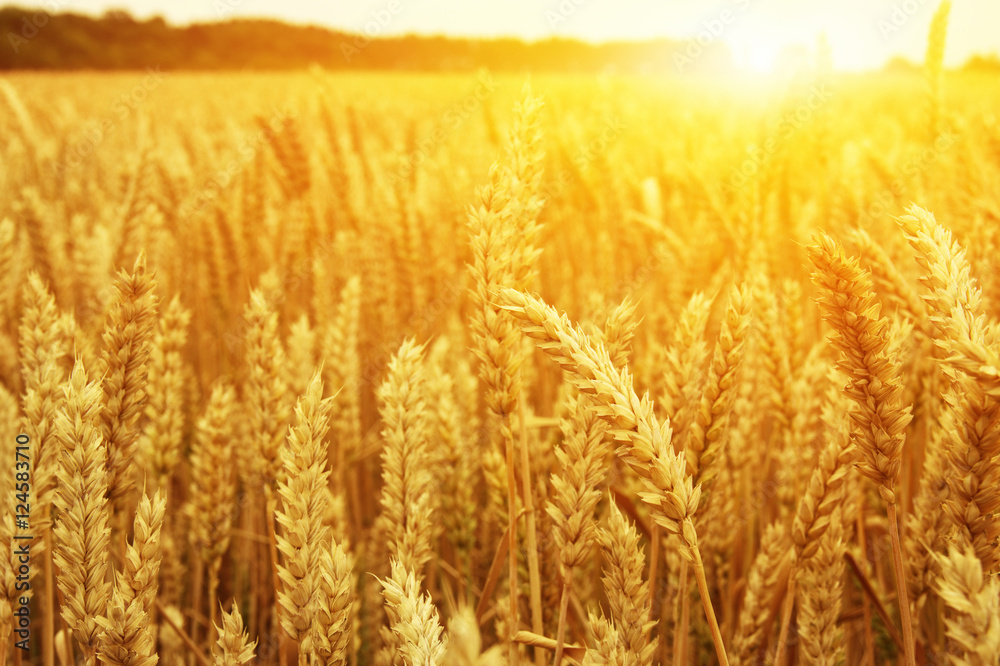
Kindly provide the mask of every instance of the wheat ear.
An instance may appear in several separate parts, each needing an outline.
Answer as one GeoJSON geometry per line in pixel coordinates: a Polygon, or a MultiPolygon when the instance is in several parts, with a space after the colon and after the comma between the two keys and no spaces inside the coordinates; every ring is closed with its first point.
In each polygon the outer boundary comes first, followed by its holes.
{"type": "Polygon", "coordinates": [[[622,641],[619,629],[604,617],[596,617],[592,615],[589,620],[593,630],[596,643],[596,647],[588,648],[585,653],[582,662],[583,666],[626,666],[636,663],[631,660],[634,656],[628,651],[626,644],[622,641]]]}
{"type": "MultiPolygon", "coordinates": [[[[1000,521],[994,512],[1000,504],[1000,491],[996,488],[995,459],[1000,453],[1000,401],[972,374],[965,374],[966,365],[959,362],[957,374],[945,359],[943,369],[953,386],[945,395],[957,439],[946,451],[950,468],[948,479],[950,494],[945,504],[947,511],[956,527],[968,536],[987,571],[992,571],[1000,561],[1000,551],[995,540],[1000,531],[1000,521]]],[[[907,237],[916,252],[917,262],[926,270],[922,282],[926,290],[924,297],[937,332],[936,341],[941,358],[952,352],[977,347],[988,349],[989,334],[980,289],[970,274],[970,266],[963,249],[953,240],[950,232],[935,220],[933,215],[915,205],[899,220],[907,237]]]]}
{"type": "Polygon", "coordinates": [[[163,311],[152,339],[148,368],[148,399],[144,411],[145,419],[140,447],[143,461],[147,461],[155,473],[154,480],[159,488],[166,486],[180,457],[184,434],[187,386],[190,378],[183,356],[191,314],[182,304],[178,296],[174,296],[163,311]]]}
{"type": "Polygon", "coordinates": [[[957,666],[996,666],[1000,652],[1000,579],[985,574],[977,555],[966,543],[963,548],[956,545],[949,546],[947,555],[934,554],[941,573],[935,584],[938,594],[954,614],[945,621],[947,636],[960,653],[951,655],[951,663],[957,666]]]}
{"type": "Polygon", "coordinates": [[[737,666],[759,663],[757,655],[765,639],[764,630],[771,616],[771,611],[783,587],[781,583],[789,573],[790,553],[787,531],[781,524],[772,524],[765,530],[761,541],[760,550],[747,575],[747,587],[732,644],[732,665],[737,666]]]}
{"type": "Polygon", "coordinates": [[[428,448],[429,425],[426,404],[426,366],[423,347],[406,339],[390,362],[388,376],[377,392],[383,424],[382,478],[384,482],[381,499],[382,511],[381,521],[388,535],[390,555],[421,580],[421,571],[431,557],[432,523],[431,489],[433,479],[429,463],[428,448]]]}
{"type": "Polygon", "coordinates": [[[110,540],[106,472],[106,450],[97,424],[102,407],[100,386],[88,381],[86,371],[78,360],[64,389],[66,405],[56,416],[55,432],[65,450],[58,471],[59,485],[53,502],[59,516],[54,529],[55,540],[54,561],[59,568],[58,585],[64,599],[61,609],[62,617],[83,649],[88,666],[94,664],[101,630],[96,620],[109,603],[110,585],[106,579],[110,540]]]}
{"type": "Polygon", "coordinates": [[[191,481],[189,488],[189,502],[184,506],[191,526],[189,537],[190,543],[208,569],[208,597],[214,619],[215,595],[222,558],[228,549],[231,537],[231,527],[235,506],[236,486],[231,461],[233,455],[235,392],[231,386],[221,382],[213,386],[204,415],[196,422],[190,459],[191,481]]]}
{"type": "Polygon", "coordinates": [[[720,663],[729,664],[709,595],[694,520],[700,502],[701,490],[686,473],[685,461],[672,450],[670,426],[659,423],[648,396],[640,400],[634,390],[632,378],[627,368],[616,370],[603,346],[593,347],[589,338],[562,315],[539,299],[509,288],[501,288],[497,294],[499,304],[516,318],[526,335],[534,339],[538,347],[547,353],[566,370],[581,392],[595,396],[597,402],[596,413],[607,421],[614,438],[623,443],[617,455],[637,473],[646,489],[638,496],[652,508],[655,522],[671,534],[679,535],[682,543],[680,554],[694,565],[704,608],[720,663]]]}
{"type": "Polygon", "coordinates": [[[852,434],[862,457],[858,468],[861,474],[873,480],[887,506],[894,567],[904,638],[904,649],[908,666],[914,665],[914,645],[902,549],[899,541],[895,489],[900,474],[905,430],[911,419],[911,408],[903,405],[903,390],[901,366],[892,347],[888,318],[879,318],[879,305],[874,297],[870,275],[860,267],[856,259],[847,257],[841,247],[827,235],[818,235],[808,251],[817,270],[812,277],[823,292],[818,302],[833,330],[830,343],[842,356],[838,365],[850,378],[845,392],[856,404],[850,415],[856,426],[852,434]]]}
{"type": "Polygon", "coordinates": [[[658,403],[664,410],[673,429],[682,433],[687,431],[695,410],[699,407],[698,391],[704,376],[703,368],[711,351],[703,338],[711,310],[711,302],[702,292],[697,292],[691,298],[681,313],[672,344],[666,350],[663,377],[664,391],[658,403]]]}
{"type": "Polygon", "coordinates": [[[353,655],[352,645],[353,607],[354,601],[353,588],[354,578],[351,559],[342,546],[335,543],[329,548],[325,547],[321,550],[316,574],[318,578],[316,608],[313,616],[312,641],[321,660],[328,666],[344,666],[353,655]]]}
{"type": "Polygon", "coordinates": [[[650,617],[652,612],[649,591],[650,583],[644,580],[645,558],[641,547],[638,533],[622,514],[615,503],[611,501],[608,528],[598,531],[598,537],[605,559],[603,583],[607,596],[612,618],[618,628],[618,633],[628,655],[628,663],[644,666],[652,664],[657,642],[656,637],[650,638],[650,631],[657,622],[650,617]]]}
{"type": "Polygon", "coordinates": [[[101,662],[113,666],[155,666],[159,658],[154,654],[155,646],[151,633],[152,625],[148,613],[143,609],[141,600],[137,597],[126,600],[128,588],[123,575],[116,573],[116,580],[107,609],[106,616],[98,617],[96,621],[103,631],[97,654],[101,662]]]}
{"type": "Polygon", "coordinates": [[[238,605],[234,603],[231,613],[222,612],[222,626],[215,627],[219,637],[214,648],[214,666],[242,666],[254,660],[254,650],[258,641],[250,642],[247,633],[244,629],[243,620],[239,611],[238,605]]]}
{"type": "Polygon", "coordinates": [[[290,412],[287,388],[284,378],[285,353],[278,332],[278,316],[273,303],[268,300],[263,289],[254,289],[244,315],[247,325],[246,348],[246,360],[249,370],[246,387],[246,400],[249,404],[249,419],[250,431],[254,434],[257,453],[254,472],[265,488],[271,488],[276,481],[281,468],[280,452],[290,412]]]}
{"type": "Polygon", "coordinates": [[[281,561],[278,565],[278,575],[283,584],[277,595],[279,605],[281,626],[288,635],[299,643],[301,658],[315,651],[311,639],[317,589],[317,571],[321,555],[329,537],[329,530],[323,523],[328,497],[326,491],[329,474],[326,470],[328,455],[326,438],[331,401],[323,398],[323,385],[320,373],[315,373],[310,380],[305,393],[299,400],[295,410],[295,418],[280,454],[285,474],[277,488],[282,507],[276,512],[276,522],[282,529],[276,540],[281,561]]]}
{"type": "Polygon", "coordinates": [[[447,650],[447,638],[442,635],[443,631],[437,612],[428,595],[421,595],[419,582],[413,572],[406,570],[400,562],[394,560],[391,564],[391,573],[388,579],[381,581],[388,616],[404,663],[436,666],[442,663],[447,650]]]}
{"type": "Polygon", "coordinates": [[[739,374],[743,361],[745,342],[751,321],[752,296],[748,285],[732,288],[716,347],[712,359],[706,384],[684,449],[687,461],[687,471],[695,484],[702,485],[706,491],[718,470],[717,460],[721,453],[729,423],[729,417],[739,389],[739,374]]]}
{"type": "Polygon", "coordinates": [[[839,507],[830,515],[828,527],[816,541],[815,550],[805,564],[798,589],[802,592],[798,623],[804,661],[819,666],[836,666],[844,662],[845,647],[838,622],[843,592],[843,579],[845,566],[844,555],[845,550],[843,516],[839,507]]]}
{"type": "Polygon", "coordinates": [[[121,272],[115,282],[115,296],[105,324],[104,343],[101,359],[103,401],[102,418],[102,435],[107,447],[108,494],[113,507],[124,510],[124,502],[135,486],[134,472],[136,451],[139,443],[138,421],[146,398],[147,366],[157,314],[156,280],[146,269],[146,256],[140,253],[131,273],[121,272]]]}

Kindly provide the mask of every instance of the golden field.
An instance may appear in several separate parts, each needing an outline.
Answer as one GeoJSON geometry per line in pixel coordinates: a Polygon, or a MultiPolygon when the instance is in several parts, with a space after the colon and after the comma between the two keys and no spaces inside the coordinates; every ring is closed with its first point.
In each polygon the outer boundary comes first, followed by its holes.
{"type": "Polygon", "coordinates": [[[0,443],[6,461],[0,571],[0,663],[217,664],[680,664],[999,664],[1000,352],[997,318],[1000,300],[999,83],[983,73],[833,74],[820,61],[794,77],[747,82],[667,78],[431,74],[223,73],[10,74],[0,79],[0,443]],[[15,446],[29,437],[30,488],[25,496],[15,446]],[[31,544],[28,573],[19,579],[21,543],[31,544]],[[25,591],[30,582],[29,622],[18,614],[25,591]]]}

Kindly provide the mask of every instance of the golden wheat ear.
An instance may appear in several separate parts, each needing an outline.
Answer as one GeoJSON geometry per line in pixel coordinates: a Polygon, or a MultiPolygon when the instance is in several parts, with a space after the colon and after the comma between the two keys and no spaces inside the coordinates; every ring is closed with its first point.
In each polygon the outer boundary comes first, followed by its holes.
{"type": "Polygon", "coordinates": [[[276,540],[281,559],[277,566],[282,589],[276,590],[282,628],[289,636],[300,644],[300,649],[306,654],[315,652],[311,639],[321,555],[329,540],[329,530],[324,521],[328,496],[326,492],[329,474],[326,468],[328,457],[327,433],[332,398],[322,399],[324,387],[319,371],[311,377],[306,390],[295,408],[295,418],[281,451],[285,479],[279,481],[278,492],[281,503],[274,516],[282,531],[276,540]]]}
{"type": "Polygon", "coordinates": [[[934,554],[940,568],[940,574],[935,584],[938,594],[954,614],[945,621],[947,637],[961,653],[953,663],[994,664],[1000,651],[1000,579],[985,572],[974,550],[967,544],[951,544],[946,555],[934,554]]]}
{"type": "Polygon", "coordinates": [[[234,603],[231,612],[227,613],[222,609],[222,627],[214,626],[218,637],[213,652],[214,666],[242,666],[252,661],[255,657],[254,651],[258,641],[249,642],[249,636],[244,628],[243,619],[239,610],[238,604],[234,603]]]}
{"type": "Polygon", "coordinates": [[[912,419],[911,406],[905,406],[902,367],[897,355],[898,343],[888,318],[879,316],[880,306],[875,297],[870,275],[828,235],[818,233],[808,251],[815,268],[813,279],[822,292],[818,302],[834,332],[830,338],[831,346],[840,353],[839,367],[850,379],[844,391],[854,401],[851,417],[855,425],[853,436],[861,455],[858,467],[860,473],[875,482],[879,493],[886,504],[900,614],[902,618],[906,663],[911,666],[915,663],[913,634],[903,551],[899,535],[896,489],[901,472],[906,429],[912,419]]]}
{"type": "Polygon", "coordinates": [[[447,636],[443,634],[437,610],[432,603],[429,595],[422,595],[418,580],[412,571],[406,570],[400,562],[394,560],[391,564],[391,576],[385,580],[381,581],[386,608],[397,644],[397,649],[407,663],[417,664],[438,665],[442,663],[447,647],[447,636]]]}
{"type": "Polygon", "coordinates": [[[102,407],[101,388],[96,382],[88,382],[87,374],[81,362],[77,361],[69,379],[64,385],[65,407],[56,415],[55,432],[64,450],[58,472],[58,484],[53,503],[58,515],[54,529],[55,542],[53,558],[59,572],[57,582],[64,599],[61,609],[62,617],[90,663],[94,663],[102,632],[98,620],[110,601],[111,584],[107,580],[110,542],[109,503],[107,497],[106,450],[99,425],[102,407]]]}
{"type": "MultiPolygon", "coordinates": [[[[136,260],[131,272],[121,271],[115,282],[115,294],[105,323],[101,359],[103,403],[101,418],[102,435],[107,447],[108,494],[118,521],[124,520],[123,516],[132,514],[126,502],[135,487],[135,459],[140,437],[138,424],[147,395],[148,363],[157,317],[156,279],[147,269],[145,253],[141,253],[136,260]]],[[[112,527],[123,531],[124,525],[116,523],[112,527]]]]}

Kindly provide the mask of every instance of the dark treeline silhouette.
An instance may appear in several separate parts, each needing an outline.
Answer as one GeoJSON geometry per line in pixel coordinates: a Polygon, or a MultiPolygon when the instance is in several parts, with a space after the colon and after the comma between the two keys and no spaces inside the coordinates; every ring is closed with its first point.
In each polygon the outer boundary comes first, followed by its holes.
{"type": "MultiPolygon", "coordinates": [[[[245,19],[175,26],[158,17],[138,21],[125,11],[110,11],[99,17],[70,13],[51,14],[39,9],[0,6],[0,69],[132,69],[158,66],[165,69],[295,69],[317,64],[328,69],[389,69],[434,71],[488,69],[495,71],[618,72],[642,73],[673,72],[714,73],[733,70],[731,54],[721,40],[706,33],[687,40],[660,40],[595,44],[569,39],[552,39],[528,43],[515,39],[473,39],[413,36],[368,39],[364,36],[313,26],[294,25],[275,20],[245,19]]],[[[973,55],[964,67],[971,71],[1000,72],[1000,59],[995,55],[973,55]]],[[[913,71],[920,66],[897,57],[885,66],[888,71],[913,71]]]]}
{"type": "Polygon", "coordinates": [[[293,25],[274,20],[238,20],[175,26],[158,17],[141,21],[120,10],[97,17],[71,13],[50,14],[45,11],[10,7],[0,8],[0,69],[113,69],[159,67],[167,69],[279,69],[307,67],[314,63],[329,69],[468,70],[486,68],[496,71],[527,70],[578,72],[610,71],[631,72],[682,71],[715,71],[732,67],[728,49],[715,41],[703,47],[691,41],[664,40],[594,44],[561,38],[529,43],[513,39],[486,40],[412,36],[372,39],[319,27],[293,25]]]}

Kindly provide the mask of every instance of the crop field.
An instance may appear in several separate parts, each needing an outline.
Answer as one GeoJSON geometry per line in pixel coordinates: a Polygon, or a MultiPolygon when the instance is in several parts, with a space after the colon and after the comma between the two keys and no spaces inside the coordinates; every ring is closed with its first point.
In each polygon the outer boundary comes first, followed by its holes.
{"type": "Polygon", "coordinates": [[[0,664],[405,665],[1000,664],[1000,119],[1000,78],[943,70],[932,48],[922,71],[852,75],[832,72],[823,52],[795,76],[754,83],[669,76],[343,73],[196,73],[155,69],[114,73],[8,73],[0,84],[0,664]]]}

